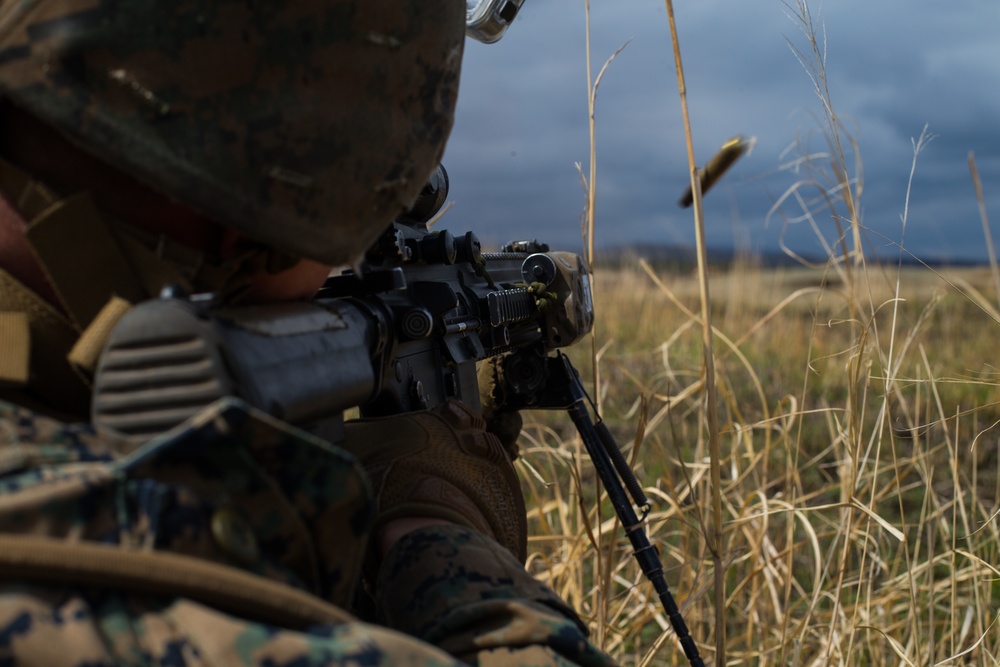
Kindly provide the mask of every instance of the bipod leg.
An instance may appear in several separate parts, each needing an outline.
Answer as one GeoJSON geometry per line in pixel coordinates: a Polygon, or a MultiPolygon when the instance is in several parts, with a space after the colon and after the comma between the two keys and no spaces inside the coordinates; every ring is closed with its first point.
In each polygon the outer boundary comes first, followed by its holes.
{"type": "Polygon", "coordinates": [[[651,581],[686,656],[692,667],[705,667],[696,645],[666,582],[658,553],[647,537],[643,524],[650,508],[648,501],[613,437],[602,420],[595,425],[588,407],[590,400],[578,375],[566,356],[560,353],[562,362],[560,374],[565,373],[565,380],[571,402],[566,409],[578,431],[604,487],[632,545],[633,554],[645,576],[651,581]],[[642,510],[642,518],[637,517],[632,501],[642,510]]]}

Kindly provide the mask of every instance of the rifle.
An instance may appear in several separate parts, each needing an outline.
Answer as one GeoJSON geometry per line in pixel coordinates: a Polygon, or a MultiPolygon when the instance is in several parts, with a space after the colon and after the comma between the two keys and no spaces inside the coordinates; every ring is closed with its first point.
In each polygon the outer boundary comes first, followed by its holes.
{"type": "Polygon", "coordinates": [[[366,254],[358,268],[329,278],[313,300],[242,306],[219,304],[212,295],[187,295],[168,287],[159,298],[136,305],[119,321],[110,336],[96,371],[92,423],[111,428],[138,445],[172,428],[223,396],[234,396],[279,419],[336,442],[344,411],[357,406],[364,417],[376,417],[430,409],[453,398],[480,410],[476,362],[530,347],[542,354],[574,343],[590,331],[593,320],[588,271],[579,255],[553,251],[538,241],[511,242],[498,253],[485,253],[472,231],[458,238],[446,231],[430,232],[425,224],[447,197],[447,174],[439,167],[412,209],[393,223],[366,254]]]}
{"type": "Polygon", "coordinates": [[[439,166],[410,211],[397,218],[366,254],[359,267],[329,278],[313,300],[238,306],[217,303],[212,295],[186,295],[170,287],[159,298],[136,305],[114,326],[95,374],[92,423],[115,430],[137,446],[173,428],[222,397],[237,396],[255,408],[335,443],[344,438],[344,411],[357,407],[363,417],[387,416],[432,408],[453,398],[482,411],[476,363],[498,357],[502,369],[496,410],[563,409],[571,415],[627,533],[641,568],[653,584],[692,665],[702,665],[696,647],[667,588],[657,553],[641,526],[651,506],[605,424],[591,418],[582,381],[560,348],[572,345],[591,330],[594,318],[586,263],[575,253],[555,252],[536,240],[509,243],[498,253],[485,253],[472,231],[458,238],[446,231],[429,231],[427,223],[447,199],[448,174],[439,166]]]}

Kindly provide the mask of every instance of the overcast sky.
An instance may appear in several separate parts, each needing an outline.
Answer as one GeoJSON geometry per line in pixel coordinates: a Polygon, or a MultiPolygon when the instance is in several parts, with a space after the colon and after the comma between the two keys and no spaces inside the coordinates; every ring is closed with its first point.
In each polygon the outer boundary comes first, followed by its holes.
{"type": "MultiPolygon", "coordinates": [[[[859,143],[863,168],[862,219],[875,252],[890,257],[902,237],[909,252],[927,259],[986,259],[985,241],[966,156],[974,150],[990,213],[1000,225],[1000,4],[994,0],[829,0],[809,4],[817,27],[826,40],[828,81],[833,105],[859,143]],[[904,239],[901,221],[915,141],[926,124],[935,137],[918,158],[904,239]]],[[[457,121],[444,161],[451,177],[453,207],[441,225],[456,233],[471,229],[490,243],[532,236],[569,249],[578,249],[584,196],[575,162],[587,172],[588,146],[584,0],[526,0],[520,15],[499,44],[467,43],[457,121]]],[[[809,77],[791,49],[810,50],[790,7],[781,0],[674,0],[698,162],[704,164],[725,140],[736,134],[756,137],[756,146],[705,199],[710,246],[775,250],[785,226],[781,214],[768,220],[768,210],[802,175],[785,168],[802,150],[824,151],[820,103],[809,77]]],[[[692,213],[675,205],[687,182],[687,160],[666,9],[663,0],[591,0],[593,72],[620,46],[631,40],[605,73],[597,99],[597,245],[694,244],[692,213]]],[[[787,226],[785,242],[797,252],[820,255],[823,249],[806,222],[787,226]]],[[[830,215],[816,218],[828,240],[837,235],[830,215]]],[[[800,213],[794,206],[785,206],[785,219],[800,213]]]]}

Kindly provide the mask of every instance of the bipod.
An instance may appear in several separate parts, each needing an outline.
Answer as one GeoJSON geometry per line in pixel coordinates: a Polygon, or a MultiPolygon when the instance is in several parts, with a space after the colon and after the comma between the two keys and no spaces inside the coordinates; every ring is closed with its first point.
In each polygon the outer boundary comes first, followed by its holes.
{"type": "Polygon", "coordinates": [[[633,548],[633,554],[645,576],[651,581],[665,612],[687,658],[692,667],[705,667],[696,645],[666,582],[658,551],[650,542],[643,527],[651,507],[647,498],[610,431],[599,415],[596,424],[591,416],[591,408],[597,414],[596,408],[587,394],[578,374],[566,356],[560,352],[555,357],[546,357],[546,379],[544,389],[533,396],[532,404],[524,407],[548,409],[565,409],[573,421],[633,548]],[[642,514],[641,519],[636,513],[633,503],[642,514]]]}

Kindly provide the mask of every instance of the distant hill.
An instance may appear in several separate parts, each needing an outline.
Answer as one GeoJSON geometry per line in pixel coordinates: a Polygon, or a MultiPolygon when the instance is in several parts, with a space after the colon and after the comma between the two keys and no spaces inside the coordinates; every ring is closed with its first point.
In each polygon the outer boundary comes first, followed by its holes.
{"type": "MultiPolygon", "coordinates": [[[[679,268],[688,268],[696,265],[696,249],[691,246],[657,245],[627,246],[623,245],[597,250],[597,260],[600,264],[618,266],[644,259],[651,264],[675,266],[679,268]]],[[[762,267],[793,267],[801,265],[801,261],[780,251],[758,252],[749,253],[746,251],[727,248],[708,248],[708,263],[717,266],[728,266],[738,259],[747,260],[762,267]]],[[[971,260],[958,260],[924,259],[919,261],[911,257],[903,257],[904,266],[919,266],[923,264],[936,267],[946,266],[961,267],[978,266],[986,262],[971,260]]],[[[826,258],[818,256],[804,256],[806,261],[816,264],[824,263],[826,258]]],[[[882,262],[895,264],[899,261],[897,257],[883,256],[882,262]]]]}

